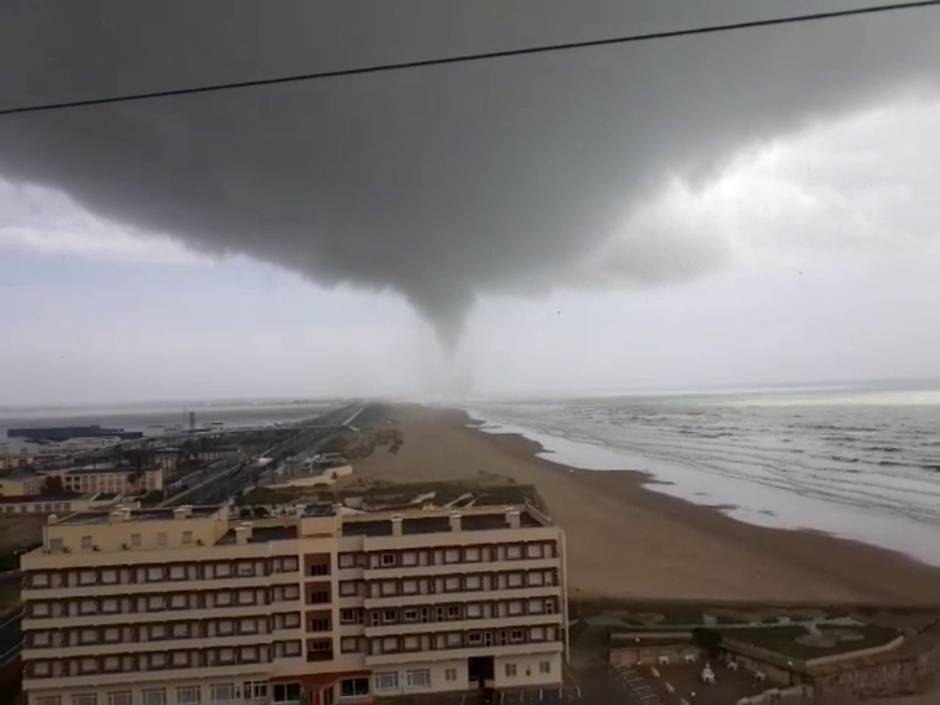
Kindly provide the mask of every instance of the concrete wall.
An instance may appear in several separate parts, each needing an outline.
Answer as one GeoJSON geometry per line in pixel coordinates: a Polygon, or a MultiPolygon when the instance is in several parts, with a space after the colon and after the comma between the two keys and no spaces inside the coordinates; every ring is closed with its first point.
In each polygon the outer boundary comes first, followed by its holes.
{"type": "Polygon", "coordinates": [[[610,648],[610,662],[612,666],[633,665],[638,663],[646,665],[657,665],[661,656],[669,658],[671,663],[682,663],[685,655],[694,655],[698,661],[701,656],[701,650],[692,645],[682,644],[666,644],[662,645],[648,644],[641,644],[638,648],[624,645],[610,648]]]}
{"type": "Polygon", "coordinates": [[[918,654],[894,659],[881,659],[873,663],[861,664],[814,677],[813,683],[819,705],[853,705],[863,698],[895,696],[920,692],[936,679],[940,669],[940,644],[918,654]]]}
{"type": "Polygon", "coordinates": [[[494,658],[494,686],[498,688],[537,686],[542,685],[560,685],[562,681],[562,659],[560,653],[546,653],[544,654],[501,656],[494,658]],[[548,664],[548,673],[542,672],[542,664],[548,664]],[[510,671],[515,667],[515,675],[507,674],[507,665],[510,671]]]}

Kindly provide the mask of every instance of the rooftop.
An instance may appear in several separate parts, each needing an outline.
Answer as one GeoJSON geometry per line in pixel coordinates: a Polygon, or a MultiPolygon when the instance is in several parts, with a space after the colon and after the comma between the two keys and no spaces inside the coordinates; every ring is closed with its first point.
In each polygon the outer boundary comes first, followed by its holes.
{"type": "MultiPolygon", "coordinates": [[[[281,524],[272,526],[262,526],[252,525],[251,540],[252,543],[262,543],[272,541],[296,539],[298,536],[297,524],[281,524]]],[[[223,545],[234,544],[237,542],[236,535],[236,527],[231,527],[218,542],[218,545],[223,545]]]]}
{"type": "MultiPolygon", "coordinates": [[[[75,513],[56,521],[56,525],[85,525],[106,524],[112,522],[111,511],[88,511],[75,513]]],[[[174,519],[175,508],[141,508],[139,509],[127,509],[129,516],[127,521],[164,521],[174,519]]],[[[209,506],[195,506],[186,508],[189,512],[186,518],[206,518],[220,511],[220,506],[209,506]]]]}

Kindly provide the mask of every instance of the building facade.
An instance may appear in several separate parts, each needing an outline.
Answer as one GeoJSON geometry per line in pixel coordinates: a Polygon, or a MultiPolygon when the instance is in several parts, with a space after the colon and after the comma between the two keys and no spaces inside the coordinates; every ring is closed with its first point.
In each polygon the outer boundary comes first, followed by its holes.
{"type": "Polygon", "coordinates": [[[129,509],[72,515],[46,525],[43,546],[23,556],[24,687],[32,705],[226,705],[253,703],[328,705],[390,695],[553,684],[561,683],[566,640],[566,610],[563,532],[532,507],[469,507],[458,514],[443,510],[347,514],[329,507],[300,508],[296,516],[245,523],[230,518],[226,508],[129,509]]]}
{"type": "Polygon", "coordinates": [[[25,470],[18,470],[0,478],[0,497],[17,497],[34,496],[40,494],[45,480],[44,477],[25,470]]]}
{"type": "Polygon", "coordinates": [[[164,473],[161,467],[144,470],[123,466],[110,467],[104,466],[92,467],[71,468],[56,472],[61,479],[64,490],[82,494],[103,492],[130,495],[162,490],[164,486],[164,473]]]}

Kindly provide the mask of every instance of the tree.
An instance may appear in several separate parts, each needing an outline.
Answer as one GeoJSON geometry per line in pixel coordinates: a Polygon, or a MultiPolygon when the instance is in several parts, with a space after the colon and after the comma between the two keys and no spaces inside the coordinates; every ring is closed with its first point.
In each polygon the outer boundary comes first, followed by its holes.
{"type": "Polygon", "coordinates": [[[65,489],[61,477],[53,475],[46,477],[41,487],[40,494],[44,496],[61,496],[75,494],[72,492],[65,489]]]}

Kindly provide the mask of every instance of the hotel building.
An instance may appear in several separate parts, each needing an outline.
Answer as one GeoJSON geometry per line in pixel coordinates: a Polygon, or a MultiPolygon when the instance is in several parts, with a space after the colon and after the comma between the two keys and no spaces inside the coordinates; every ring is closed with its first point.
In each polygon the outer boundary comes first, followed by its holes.
{"type": "Polygon", "coordinates": [[[295,516],[244,522],[230,518],[226,507],[184,507],[173,509],[126,509],[49,518],[41,547],[23,556],[23,686],[31,705],[232,705],[236,704],[319,705],[372,700],[375,696],[560,684],[566,645],[564,533],[539,511],[527,505],[353,513],[326,505],[299,507],[295,516]]]}

